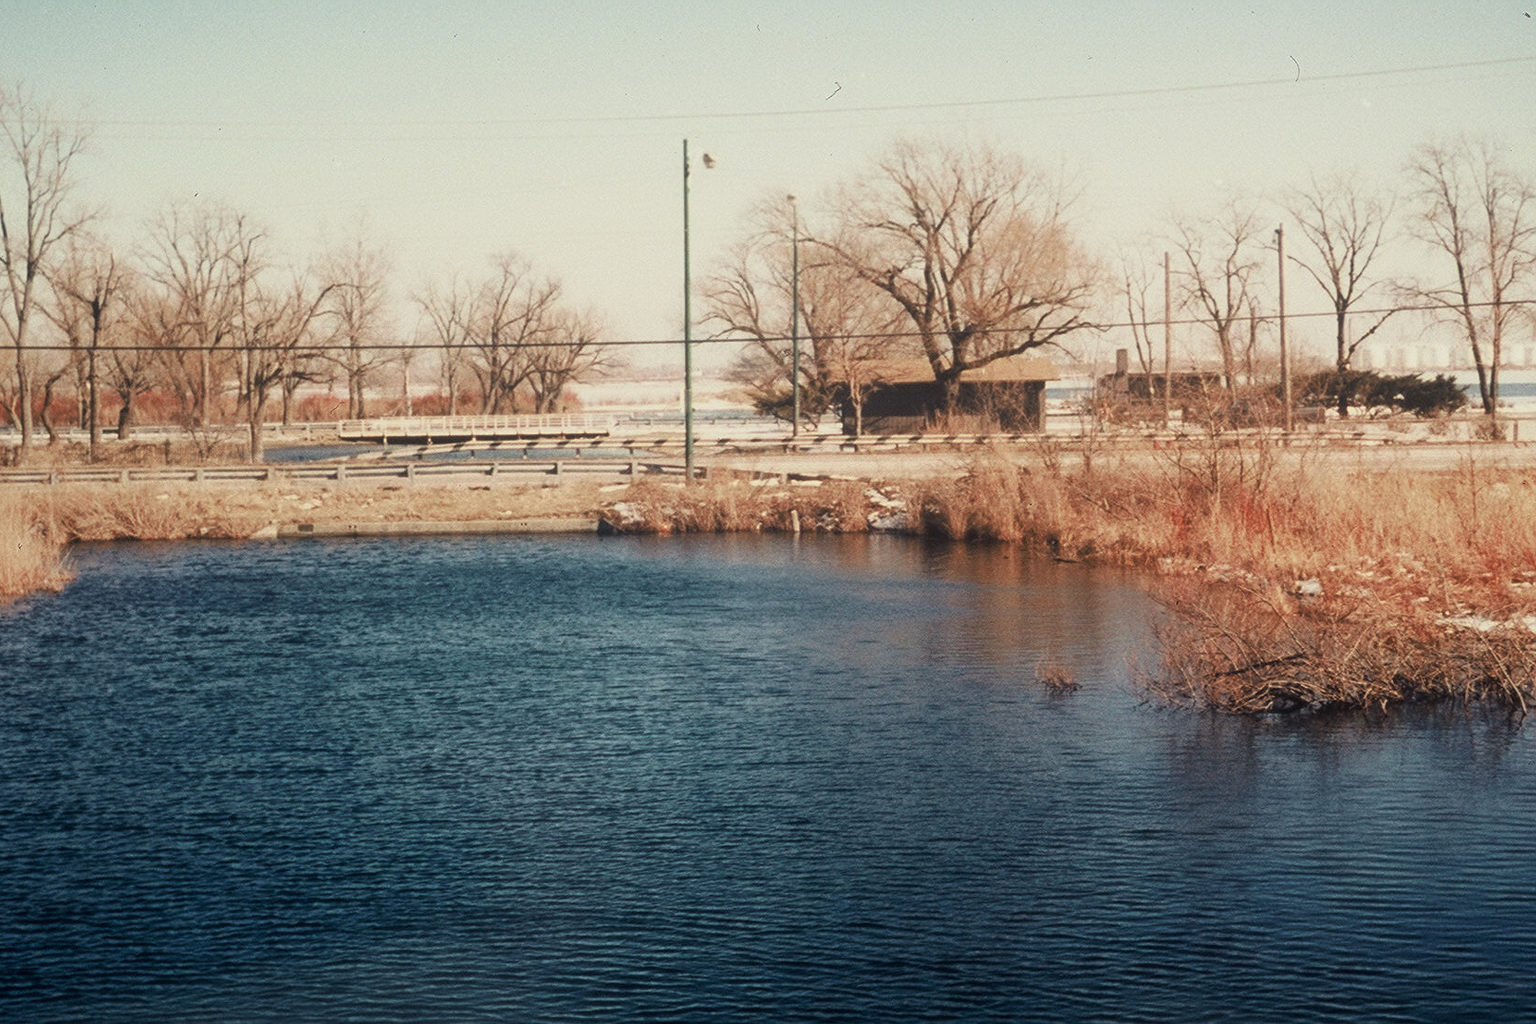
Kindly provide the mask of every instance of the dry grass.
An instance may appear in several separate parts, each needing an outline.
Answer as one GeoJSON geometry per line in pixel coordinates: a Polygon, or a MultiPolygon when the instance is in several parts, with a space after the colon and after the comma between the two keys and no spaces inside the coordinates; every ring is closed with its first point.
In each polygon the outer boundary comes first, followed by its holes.
{"type": "Polygon", "coordinates": [[[1078,690],[1080,685],[1076,680],[1073,670],[1053,652],[1047,651],[1036,664],[1034,672],[1036,682],[1052,693],[1066,693],[1078,690]]]}
{"type": "Polygon", "coordinates": [[[1481,467],[1472,456],[1457,471],[1400,473],[1341,468],[1255,444],[1245,449],[1197,445],[1156,458],[1071,474],[1049,460],[1030,469],[994,455],[975,461],[959,479],[926,482],[914,496],[924,531],[956,539],[1024,542],[1063,558],[1157,567],[1165,576],[1158,595],[1171,614],[1160,630],[1161,671],[1147,686],[1173,701],[1239,713],[1427,700],[1492,700],[1523,711],[1536,694],[1536,473],[1481,467]]]}
{"type": "Polygon", "coordinates": [[[850,533],[867,531],[870,505],[864,484],[851,481],[829,481],[812,486],[732,479],[708,481],[691,487],[643,479],[630,486],[622,500],[604,518],[616,531],[633,533],[800,532],[850,533]]]}
{"type": "Polygon", "coordinates": [[[1158,595],[1173,614],[1159,628],[1161,667],[1143,680],[1147,689],[1175,703],[1236,713],[1262,713],[1338,707],[1369,708],[1404,702],[1441,701],[1493,701],[1524,713],[1536,693],[1536,638],[1527,630],[1510,625],[1476,629],[1453,626],[1418,607],[1384,600],[1328,599],[1299,604],[1244,583],[1211,584],[1187,580],[1164,582],[1158,595]]]}
{"type": "MultiPolygon", "coordinates": [[[[0,506],[0,543],[21,568],[0,567],[0,590],[57,586],[63,578],[58,545],[75,539],[243,537],[272,522],[362,522],[592,513],[607,498],[611,525],[630,532],[861,532],[897,498],[904,500],[912,529],[954,539],[1022,544],[1067,559],[1157,568],[1166,584],[1159,593],[1171,615],[1162,630],[1162,669],[1150,686],[1169,699],[1239,712],[1428,699],[1491,699],[1522,709],[1536,691],[1536,472],[1487,468],[1471,456],[1455,471],[1402,473],[1330,464],[1301,452],[1212,441],[1141,459],[1074,460],[1035,458],[1027,465],[997,453],[974,459],[959,477],[882,487],[884,504],[873,504],[865,483],[827,480],[816,486],[724,478],[691,487],[644,478],[620,493],[579,486],[544,488],[383,487],[322,489],[77,486],[32,489],[0,506]]],[[[1039,681],[1058,689],[1056,666],[1042,661],[1039,681]]]]}
{"type": "Polygon", "coordinates": [[[2,499],[0,503],[0,598],[13,597],[38,591],[59,590],[72,578],[64,557],[64,546],[55,533],[35,517],[33,510],[12,499],[2,499]]]}
{"type": "Polygon", "coordinates": [[[72,576],[63,565],[67,543],[81,541],[246,538],[268,524],[325,523],[361,523],[467,519],[483,520],[592,515],[601,495],[598,484],[576,483],[556,487],[416,485],[407,487],[264,487],[151,484],[79,484],[17,488],[0,496],[0,594],[11,595],[61,588],[72,576]]]}

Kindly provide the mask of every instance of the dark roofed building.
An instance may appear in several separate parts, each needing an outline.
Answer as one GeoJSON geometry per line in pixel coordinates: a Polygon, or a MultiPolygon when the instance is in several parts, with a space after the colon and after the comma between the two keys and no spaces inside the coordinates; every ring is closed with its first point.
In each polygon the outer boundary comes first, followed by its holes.
{"type": "MultiPolygon", "coordinates": [[[[954,433],[1029,432],[1043,430],[1045,413],[1044,392],[1046,382],[1060,378],[1052,362],[1038,356],[1013,356],[966,372],[960,379],[956,407],[945,412],[944,386],[936,380],[927,361],[917,360],[883,364],[876,375],[879,381],[868,389],[862,412],[864,434],[914,434],[938,429],[954,433]]],[[[843,432],[852,436],[856,431],[856,411],[846,395],[841,400],[843,432]]]]}

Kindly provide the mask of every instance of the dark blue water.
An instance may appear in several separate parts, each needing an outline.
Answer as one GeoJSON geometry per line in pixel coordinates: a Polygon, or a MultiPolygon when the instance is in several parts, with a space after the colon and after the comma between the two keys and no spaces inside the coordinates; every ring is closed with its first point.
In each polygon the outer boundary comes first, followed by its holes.
{"type": "Polygon", "coordinates": [[[80,551],[72,588],[0,613],[0,1019],[7,1021],[1251,1021],[1532,1019],[1536,1003],[1536,766],[1529,732],[1488,716],[1451,714],[1272,722],[1214,719],[1141,702],[1126,666],[1145,651],[1148,601],[1117,575],[897,539],[684,538],[660,541],[512,538],[489,540],[95,547],[80,551]],[[1033,680],[1044,654],[1069,664],[1082,689],[1054,696],[1033,680]]]}

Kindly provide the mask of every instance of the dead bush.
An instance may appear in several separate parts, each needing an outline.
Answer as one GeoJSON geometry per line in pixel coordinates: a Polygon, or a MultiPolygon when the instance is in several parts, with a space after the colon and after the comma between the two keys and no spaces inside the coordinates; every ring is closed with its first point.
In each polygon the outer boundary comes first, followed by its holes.
{"type": "Polygon", "coordinates": [[[1365,597],[1324,598],[1312,604],[1297,602],[1277,589],[1250,580],[1221,582],[1183,578],[1161,583],[1155,593],[1170,615],[1157,628],[1161,665],[1141,680],[1149,691],[1173,703],[1240,714],[1271,713],[1332,708],[1382,708],[1395,703],[1454,700],[1495,702],[1523,712],[1536,690],[1536,637],[1523,628],[1473,629],[1448,624],[1419,605],[1365,597]]]}

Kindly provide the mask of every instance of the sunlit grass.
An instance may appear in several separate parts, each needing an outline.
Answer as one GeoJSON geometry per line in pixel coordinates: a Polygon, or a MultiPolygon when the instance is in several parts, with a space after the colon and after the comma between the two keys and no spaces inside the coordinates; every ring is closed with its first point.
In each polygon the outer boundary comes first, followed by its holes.
{"type": "Polygon", "coordinates": [[[38,591],[59,590],[73,577],[66,564],[63,544],[55,533],[35,515],[35,509],[13,498],[0,497],[0,597],[14,597],[38,591]]]}

